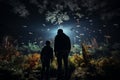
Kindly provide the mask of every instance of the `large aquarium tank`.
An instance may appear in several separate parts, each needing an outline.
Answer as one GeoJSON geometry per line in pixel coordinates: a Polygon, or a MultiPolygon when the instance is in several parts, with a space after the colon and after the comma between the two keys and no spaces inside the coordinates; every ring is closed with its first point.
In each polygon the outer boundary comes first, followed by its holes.
{"type": "MultiPolygon", "coordinates": [[[[42,76],[47,80],[46,78],[49,73],[49,80],[113,80],[117,78],[120,79],[118,75],[120,72],[120,36],[119,38],[120,30],[120,9],[119,0],[58,0],[4,0],[0,0],[0,57],[0,80],[42,80],[42,76]],[[58,68],[58,59],[54,51],[55,43],[55,37],[58,33],[58,29],[62,29],[64,34],[66,34],[70,39],[71,47],[70,51],[68,55],[68,77],[70,78],[65,79],[64,73],[65,69],[64,65],[64,61],[61,63],[62,69],[61,71],[63,74],[62,78],[60,79],[57,78],[58,68]],[[43,68],[42,61],[41,52],[47,40],[49,40],[51,44],[50,45],[53,49],[53,59],[50,63],[49,72],[43,76],[42,73],[43,68]]],[[[65,43],[63,47],[67,45],[65,43]]]]}

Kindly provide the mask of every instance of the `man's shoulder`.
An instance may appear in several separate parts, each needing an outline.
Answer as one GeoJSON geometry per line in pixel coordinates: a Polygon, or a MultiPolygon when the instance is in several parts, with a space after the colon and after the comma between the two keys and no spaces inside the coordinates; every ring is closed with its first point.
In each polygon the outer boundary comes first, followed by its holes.
{"type": "Polygon", "coordinates": [[[55,40],[58,36],[57,34],[55,37],[55,40]]]}
{"type": "Polygon", "coordinates": [[[69,39],[69,36],[65,34],[64,33],[65,38],[69,39]]]}
{"type": "Polygon", "coordinates": [[[43,49],[42,50],[46,48],[46,46],[45,46],[41,48],[43,49]]]}

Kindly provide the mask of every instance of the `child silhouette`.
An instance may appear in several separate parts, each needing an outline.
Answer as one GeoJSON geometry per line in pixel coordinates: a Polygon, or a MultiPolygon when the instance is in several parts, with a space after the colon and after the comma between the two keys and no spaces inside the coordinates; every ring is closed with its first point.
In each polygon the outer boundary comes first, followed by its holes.
{"type": "Polygon", "coordinates": [[[49,73],[50,67],[50,63],[53,59],[53,49],[50,45],[50,41],[46,41],[46,45],[42,48],[41,55],[42,69],[42,78],[45,77],[47,79],[45,80],[49,80],[49,73]]]}

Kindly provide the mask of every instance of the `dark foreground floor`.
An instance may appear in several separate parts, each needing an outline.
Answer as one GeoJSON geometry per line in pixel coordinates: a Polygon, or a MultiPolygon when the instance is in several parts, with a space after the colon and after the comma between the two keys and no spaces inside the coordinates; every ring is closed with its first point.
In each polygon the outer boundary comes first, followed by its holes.
{"type": "MultiPolygon", "coordinates": [[[[42,80],[40,78],[40,76],[41,78],[40,73],[24,73],[23,72],[24,76],[23,75],[15,74],[14,72],[14,75],[12,71],[4,70],[0,70],[0,80],[42,80]]],[[[69,74],[71,75],[69,80],[120,80],[120,75],[119,77],[120,71],[120,70],[108,70],[110,71],[106,72],[106,74],[100,74],[102,75],[96,74],[95,76],[85,75],[87,76],[83,78],[79,77],[77,77],[73,76],[75,77],[72,76],[73,72],[69,74]]],[[[56,73],[52,72],[51,73],[50,80],[57,80],[57,77],[53,75],[55,74],[56,76],[56,73]]],[[[64,78],[59,80],[65,80],[67,79],[63,79],[65,78],[63,77],[64,78]]]]}

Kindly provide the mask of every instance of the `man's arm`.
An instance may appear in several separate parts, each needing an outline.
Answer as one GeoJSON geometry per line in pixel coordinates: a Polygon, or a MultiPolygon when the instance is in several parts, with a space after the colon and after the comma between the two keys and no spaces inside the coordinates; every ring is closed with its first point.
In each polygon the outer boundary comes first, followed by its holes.
{"type": "Polygon", "coordinates": [[[57,56],[57,37],[56,35],[54,42],[54,48],[55,56],[57,56]]]}

